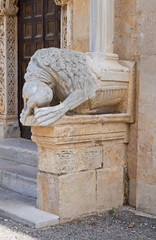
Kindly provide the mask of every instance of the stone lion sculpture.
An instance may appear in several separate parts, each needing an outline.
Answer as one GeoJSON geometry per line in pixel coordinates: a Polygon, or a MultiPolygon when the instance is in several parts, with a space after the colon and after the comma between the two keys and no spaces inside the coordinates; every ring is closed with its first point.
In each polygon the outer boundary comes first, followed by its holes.
{"type": "MultiPolygon", "coordinates": [[[[25,75],[25,83],[23,88],[24,108],[21,114],[21,122],[25,124],[27,117],[33,115],[38,125],[43,126],[47,126],[53,123],[60,118],[67,112],[73,110],[79,113],[88,113],[94,109],[97,109],[112,104],[117,104],[123,98],[124,92],[118,97],[115,97],[106,101],[106,92],[103,88],[99,80],[101,72],[100,67],[89,54],[71,50],[50,48],[39,50],[32,56],[25,75]],[[56,101],[57,98],[57,104],[55,107],[56,101]]],[[[114,69],[117,71],[128,71],[128,69],[119,64],[115,64],[114,69]]],[[[109,66],[105,65],[105,71],[109,70],[109,66]]]]}

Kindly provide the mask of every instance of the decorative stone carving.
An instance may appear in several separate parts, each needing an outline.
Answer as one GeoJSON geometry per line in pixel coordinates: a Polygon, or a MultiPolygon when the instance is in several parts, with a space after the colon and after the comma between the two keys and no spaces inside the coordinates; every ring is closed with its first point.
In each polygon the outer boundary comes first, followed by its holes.
{"type": "Polygon", "coordinates": [[[73,110],[74,112],[83,114],[96,113],[105,113],[105,111],[114,111],[113,107],[124,101],[124,97],[128,94],[128,85],[130,78],[130,69],[118,63],[118,56],[113,54],[109,56],[103,54],[89,53],[83,53],[71,50],[50,48],[46,49],[38,50],[31,59],[30,63],[29,63],[25,77],[26,82],[23,89],[24,104],[24,108],[21,115],[21,122],[26,125],[27,123],[28,116],[33,115],[35,120],[33,123],[42,126],[46,126],[50,125],[60,118],[66,113],[73,110]],[[57,96],[58,102],[59,104],[55,106],[49,106],[54,104],[52,100],[55,98],[52,96],[57,96]]]}
{"type": "Polygon", "coordinates": [[[4,30],[4,17],[2,16],[0,16],[0,114],[4,114],[5,108],[5,88],[4,84],[5,70],[5,62],[4,45],[5,41],[4,30]]]}
{"type": "Polygon", "coordinates": [[[16,87],[17,81],[17,75],[16,70],[17,72],[16,65],[17,67],[16,58],[16,37],[15,32],[16,20],[14,16],[8,16],[6,20],[6,24],[7,28],[6,36],[7,42],[6,41],[7,47],[6,54],[7,58],[7,60],[6,58],[8,68],[7,69],[7,113],[10,114],[17,114],[17,101],[15,100],[15,96],[17,96],[17,85],[16,87]]]}
{"type": "Polygon", "coordinates": [[[0,126],[0,137],[19,137],[20,134],[19,129],[17,112],[18,114],[17,101],[17,87],[18,83],[17,74],[17,17],[16,15],[18,10],[17,3],[19,1],[7,0],[0,0],[0,113],[1,117],[0,126]]]}
{"type": "Polygon", "coordinates": [[[0,0],[0,57],[0,110],[0,114],[5,114],[3,113],[12,114],[17,114],[16,106],[14,105],[17,105],[17,101],[15,99],[16,94],[17,96],[16,79],[16,56],[17,52],[16,45],[16,16],[18,9],[17,4],[18,0],[0,0]],[[5,97],[7,94],[7,98],[5,97]]]}
{"type": "Polygon", "coordinates": [[[66,50],[67,46],[67,5],[65,5],[62,7],[61,14],[61,48],[65,48],[66,50]]]}
{"type": "Polygon", "coordinates": [[[73,32],[73,7],[72,2],[71,0],[70,4],[67,5],[67,47],[68,49],[72,49],[73,32]]]}
{"type": "Polygon", "coordinates": [[[71,49],[72,47],[72,18],[73,20],[72,13],[72,0],[55,0],[55,2],[56,4],[61,6],[61,48],[66,48],[71,49]]]}
{"type": "Polygon", "coordinates": [[[61,5],[61,6],[69,4],[71,4],[72,0],[54,0],[57,5],[61,5]]]}
{"type": "Polygon", "coordinates": [[[16,15],[18,11],[18,7],[17,6],[18,0],[0,0],[0,14],[2,14],[10,16],[14,16],[16,15]]]}
{"type": "Polygon", "coordinates": [[[3,89],[3,96],[0,97],[0,102],[1,108],[3,108],[4,96],[5,91],[7,91],[7,97],[5,100],[5,106],[6,114],[12,115],[17,114],[17,101],[15,96],[17,96],[17,85],[16,87],[17,81],[17,55],[16,57],[17,51],[16,43],[17,37],[16,35],[17,31],[17,24],[16,15],[18,10],[17,5],[17,1],[9,0],[4,1],[0,0],[1,21],[0,19],[1,24],[0,31],[1,31],[0,50],[2,53],[4,50],[5,54],[1,53],[2,58],[1,56],[0,65],[3,67],[0,67],[1,87],[5,85],[5,89],[3,89]],[[4,66],[5,65],[7,66],[6,70],[4,66]],[[6,71],[4,74],[4,70],[6,71]]]}

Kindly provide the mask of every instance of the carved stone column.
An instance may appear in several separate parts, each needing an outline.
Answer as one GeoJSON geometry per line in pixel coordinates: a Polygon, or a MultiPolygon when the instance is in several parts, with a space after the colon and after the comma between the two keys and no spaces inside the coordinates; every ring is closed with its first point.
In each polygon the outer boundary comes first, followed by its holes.
{"type": "Polygon", "coordinates": [[[90,14],[91,18],[90,23],[90,51],[93,52],[98,52],[113,53],[113,48],[114,28],[114,0],[91,0],[90,5],[90,14]]]}
{"type": "Polygon", "coordinates": [[[55,2],[56,4],[61,6],[61,48],[66,48],[71,49],[72,47],[72,15],[72,0],[55,0],[55,2]]]}
{"type": "Polygon", "coordinates": [[[0,137],[19,137],[20,134],[18,122],[18,115],[17,92],[18,88],[17,87],[18,83],[17,78],[17,15],[18,10],[17,5],[17,0],[1,0],[0,3],[0,56],[1,54],[0,63],[0,137]]]}

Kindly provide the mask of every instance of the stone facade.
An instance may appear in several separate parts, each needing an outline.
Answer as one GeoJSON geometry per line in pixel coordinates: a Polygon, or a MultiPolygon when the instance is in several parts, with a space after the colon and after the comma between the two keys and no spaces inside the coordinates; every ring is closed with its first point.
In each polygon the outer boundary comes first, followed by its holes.
{"type": "Polygon", "coordinates": [[[128,154],[129,176],[130,180],[129,185],[129,203],[137,208],[152,214],[156,214],[156,178],[155,180],[156,172],[156,144],[155,146],[156,136],[155,127],[156,122],[155,118],[156,96],[155,61],[156,63],[156,44],[155,39],[156,27],[155,23],[156,19],[156,2],[153,0],[149,1],[143,0],[142,1],[136,0],[123,0],[121,1],[115,0],[115,35],[114,46],[115,52],[119,54],[120,58],[132,60],[136,61],[137,65],[136,70],[137,70],[136,93],[136,122],[130,126],[130,142],[128,148],[128,154]]]}
{"type": "MultiPolygon", "coordinates": [[[[113,207],[117,207],[123,204],[124,200],[128,198],[129,204],[149,213],[156,214],[156,133],[155,129],[156,125],[155,117],[156,99],[156,83],[155,79],[156,49],[155,37],[156,29],[156,0],[114,0],[115,4],[115,21],[114,52],[119,55],[119,59],[136,62],[136,72],[135,113],[134,115],[133,101],[129,101],[128,105],[130,110],[129,116],[107,116],[107,124],[100,124],[97,117],[94,118],[94,126],[90,127],[90,123],[83,123],[86,130],[84,141],[88,141],[90,128],[96,130],[97,137],[101,132],[101,128],[110,124],[109,130],[121,126],[126,134],[120,140],[113,136],[109,139],[97,139],[90,145],[79,141],[81,137],[81,132],[78,133],[77,144],[73,143],[73,149],[71,150],[69,142],[63,142],[60,144],[54,141],[63,131],[66,135],[62,136],[62,140],[70,140],[74,138],[74,132],[81,128],[77,122],[73,124],[72,136],[68,135],[70,131],[70,126],[68,117],[63,117],[65,126],[61,127],[61,122],[53,127],[47,128],[43,128],[33,127],[34,140],[39,144],[39,155],[38,194],[38,206],[44,210],[53,211],[61,217],[62,221],[80,216],[102,211],[113,207]],[[91,198],[93,200],[86,206],[83,201],[77,202],[78,194],[76,189],[80,189],[79,195],[81,200],[84,199],[86,204],[91,198]],[[126,172],[128,164],[129,188],[129,196],[127,196],[127,181],[126,172]],[[70,203],[70,212],[66,212],[66,206],[70,203]],[[72,181],[74,188],[69,188],[72,181]],[[55,129],[59,130],[55,137],[55,129]],[[46,150],[43,146],[49,144],[46,150]],[[65,145],[65,152],[61,147],[65,145]],[[90,183],[84,181],[89,178],[90,183]],[[73,207],[78,204],[77,210],[73,207]],[[69,198],[73,193],[73,199],[69,198]],[[51,203],[54,202],[53,209],[51,203]],[[53,190],[54,195],[50,194],[53,190]],[[64,204],[59,205],[60,201],[64,204]],[[65,131],[66,127],[69,131],[65,131]]],[[[17,1],[9,0],[0,0],[0,7],[0,119],[0,137],[18,137],[20,134],[18,125],[17,92],[17,16],[17,1]]],[[[90,0],[56,0],[56,3],[62,6],[62,21],[61,47],[86,52],[90,51],[90,23],[90,0]]],[[[129,86],[129,95],[132,100],[134,93],[129,86]]]]}

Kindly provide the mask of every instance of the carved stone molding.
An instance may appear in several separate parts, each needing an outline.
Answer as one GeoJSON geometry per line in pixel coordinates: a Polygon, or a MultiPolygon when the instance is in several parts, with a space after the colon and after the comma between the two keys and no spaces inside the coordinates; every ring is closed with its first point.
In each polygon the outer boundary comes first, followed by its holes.
{"type": "Polygon", "coordinates": [[[0,15],[14,16],[16,15],[18,11],[18,7],[17,6],[18,0],[0,0],[0,15]]]}
{"type": "Polygon", "coordinates": [[[12,0],[0,0],[0,56],[1,54],[0,63],[0,114],[12,115],[16,115],[17,113],[17,98],[16,100],[17,92],[17,46],[16,48],[17,42],[17,35],[16,37],[17,29],[17,19],[16,15],[18,10],[17,5],[16,5],[18,1],[12,0]]]}
{"type": "Polygon", "coordinates": [[[4,81],[5,75],[5,53],[4,46],[5,42],[4,27],[4,17],[2,16],[0,16],[0,114],[4,114],[5,110],[5,85],[4,81]]]}
{"type": "Polygon", "coordinates": [[[67,5],[65,5],[62,7],[61,14],[61,48],[65,48],[66,50],[67,46],[67,5]]]}
{"type": "Polygon", "coordinates": [[[17,65],[16,60],[16,38],[15,31],[16,21],[15,17],[11,16],[8,16],[6,22],[7,33],[6,34],[6,41],[7,47],[6,54],[7,72],[6,76],[7,78],[7,107],[6,111],[8,115],[13,114],[11,115],[17,114],[17,101],[14,99],[16,99],[17,91],[16,82],[17,84],[17,73],[16,75],[17,68],[16,70],[17,65]]]}
{"type": "Polygon", "coordinates": [[[16,87],[16,82],[17,78],[16,73],[16,42],[15,29],[16,21],[14,17],[13,16],[9,16],[5,19],[5,23],[4,21],[4,17],[0,16],[0,52],[1,56],[0,61],[0,114],[4,114],[4,109],[6,114],[12,114],[12,115],[16,114],[16,103],[15,98],[17,90],[16,87]],[[6,101],[5,98],[5,92],[7,95],[6,101]],[[5,25],[5,30],[4,27],[4,23],[5,25]],[[7,66],[7,68],[4,67],[7,66]]]}
{"type": "Polygon", "coordinates": [[[18,120],[17,116],[18,110],[17,105],[17,82],[18,84],[17,77],[17,15],[18,9],[17,5],[18,1],[16,0],[0,0],[0,113],[1,117],[0,126],[0,137],[19,137],[20,135],[18,124],[18,120]]]}
{"type": "Polygon", "coordinates": [[[67,5],[72,3],[72,0],[54,0],[56,4],[57,5],[58,5],[62,6],[67,5]]]}
{"type": "Polygon", "coordinates": [[[61,48],[66,48],[71,49],[72,47],[72,32],[73,16],[73,9],[72,4],[73,0],[55,0],[55,2],[56,4],[61,6],[61,48]]]}

